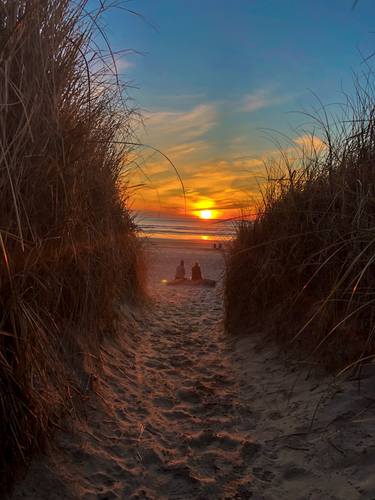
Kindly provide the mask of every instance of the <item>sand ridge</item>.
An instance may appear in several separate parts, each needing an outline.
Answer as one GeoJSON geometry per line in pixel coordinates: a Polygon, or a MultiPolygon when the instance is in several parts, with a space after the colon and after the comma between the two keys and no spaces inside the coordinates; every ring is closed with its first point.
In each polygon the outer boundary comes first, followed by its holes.
{"type": "Polygon", "coordinates": [[[209,250],[155,247],[150,252],[150,289],[152,304],[147,314],[125,311],[133,323],[132,333],[125,332],[122,338],[107,343],[102,356],[103,371],[87,404],[85,418],[75,421],[70,432],[61,432],[57,437],[57,448],[48,456],[34,461],[25,480],[18,484],[13,498],[62,499],[113,499],[339,499],[375,498],[375,482],[371,477],[370,469],[375,450],[371,445],[372,425],[368,420],[373,407],[368,399],[372,378],[363,381],[361,394],[355,381],[339,385],[332,379],[319,380],[285,359],[274,345],[260,348],[260,337],[255,336],[237,341],[228,338],[223,331],[221,281],[223,266],[222,253],[209,250]],[[206,276],[220,281],[216,289],[180,287],[166,287],[160,280],[171,277],[179,258],[184,258],[188,266],[198,259],[206,276]]]}

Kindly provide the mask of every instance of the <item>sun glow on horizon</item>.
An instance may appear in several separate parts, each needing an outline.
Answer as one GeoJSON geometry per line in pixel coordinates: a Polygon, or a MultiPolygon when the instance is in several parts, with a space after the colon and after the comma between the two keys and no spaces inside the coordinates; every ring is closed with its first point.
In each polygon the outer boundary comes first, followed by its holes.
{"type": "Polygon", "coordinates": [[[211,219],[213,218],[213,214],[212,210],[211,210],[205,209],[207,210],[203,210],[199,211],[199,217],[202,219],[207,219],[205,220],[211,219]]]}

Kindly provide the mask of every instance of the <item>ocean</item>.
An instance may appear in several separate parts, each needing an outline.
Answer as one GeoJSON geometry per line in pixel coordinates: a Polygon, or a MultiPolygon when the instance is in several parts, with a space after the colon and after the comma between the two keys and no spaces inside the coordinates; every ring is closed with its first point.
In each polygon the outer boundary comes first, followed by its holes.
{"type": "Polygon", "coordinates": [[[137,214],[135,220],[142,230],[144,236],[157,239],[202,242],[214,244],[226,243],[234,236],[234,222],[221,220],[202,220],[195,217],[183,216],[178,216],[172,217],[164,215],[157,216],[146,214],[137,214]]]}

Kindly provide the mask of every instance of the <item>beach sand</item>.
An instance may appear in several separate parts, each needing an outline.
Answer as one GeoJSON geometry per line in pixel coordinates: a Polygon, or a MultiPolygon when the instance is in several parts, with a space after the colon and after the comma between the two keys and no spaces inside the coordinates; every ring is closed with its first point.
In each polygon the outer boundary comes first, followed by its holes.
{"type": "Polygon", "coordinates": [[[117,340],[107,341],[102,355],[102,368],[79,419],[70,419],[69,428],[56,434],[55,442],[48,455],[34,459],[25,478],[16,485],[14,499],[231,499],[375,499],[375,477],[372,470],[375,457],[375,400],[373,396],[374,377],[370,376],[360,381],[340,381],[313,372],[295,361],[290,360],[271,342],[264,343],[259,335],[234,340],[226,337],[223,330],[222,278],[224,269],[222,253],[205,247],[168,244],[152,246],[147,254],[150,265],[149,286],[152,305],[144,312],[123,308],[127,325],[117,340]],[[188,268],[197,259],[206,277],[219,280],[217,288],[168,287],[162,284],[161,279],[172,278],[176,265],[183,257],[188,268]]]}

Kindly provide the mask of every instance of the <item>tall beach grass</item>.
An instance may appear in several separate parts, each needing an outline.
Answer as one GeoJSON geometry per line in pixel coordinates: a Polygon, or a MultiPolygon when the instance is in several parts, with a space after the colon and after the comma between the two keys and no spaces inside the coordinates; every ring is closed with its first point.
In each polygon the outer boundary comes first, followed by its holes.
{"type": "Polygon", "coordinates": [[[113,334],[116,306],[121,299],[135,300],[142,292],[141,252],[131,215],[126,207],[127,194],[122,181],[128,148],[119,144],[130,141],[132,111],[128,107],[112,66],[112,54],[103,52],[98,44],[98,18],[105,5],[90,13],[86,0],[5,0],[0,2],[0,318],[0,489],[4,488],[19,464],[26,463],[32,451],[40,448],[62,412],[71,407],[74,394],[80,391],[79,372],[91,373],[104,335],[113,334]]]}
{"type": "Polygon", "coordinates": [[[321,362],[330,367],[346,367],[370,361],[375,354],[375,100],[371,82],[368,78],[364,86],[357,83],[357,94],[340,107],[340,115],[329,116],[324,108],[316,119],[320,139],[311,135],[297,155],[295,148],[285,151],[275,160],[267,165],[268,179],[262,192],[262,198],[254,221],[243,221],[238,225],[236,238],[228,255],[225,296],[227,328],[233,332],[242,330],[270,332],[291,347],[301,348],[311,356],[310,361],[321,362]]]}

